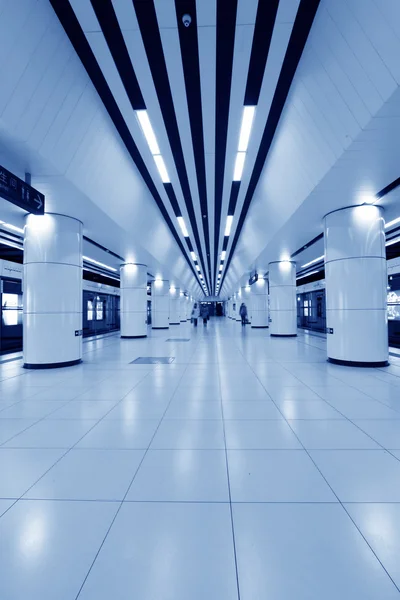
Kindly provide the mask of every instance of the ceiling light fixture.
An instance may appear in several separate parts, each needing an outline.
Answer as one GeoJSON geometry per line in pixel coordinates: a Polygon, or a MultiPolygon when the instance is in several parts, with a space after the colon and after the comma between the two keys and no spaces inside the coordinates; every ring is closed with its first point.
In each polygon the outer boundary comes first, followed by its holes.
{"type": "Polygon", "coordinates": [[[388,246],[392,245],[396,243],[400,242],[400,236],[395,238],[394,238],[388,241],[387,241],[385,245],[388,246]]]}
{"type": "Polygon", "coordinates": [[[20,246],[14,243],[9,241],[2,238],[0,238],[0,244],[1,244],[14,248],[21,250],[23,250],[24,249],[20,246]]]}
{"type": "Polygon", "coordinates": [[[230,234],[233,220],[233,216],[228,215],[227,217],[226,224],[225,233],[225,237],[229,236],[230,234]]]}
{"type": "Polygon", "coordinates": [[[320,272],[319,270],[314,270],[316,271],[313,271],[309,273],[302,275],[298,277],[295,278],[298,279],[298,280],[304,278],[308,277],[314,274],[316,274],[320,272]]]}
{"type": "Polygon", "coordinates": [[[399,217],[395,219],[391,221],[390,221],[387,223],[385,223],[385,228],[388,228],[400,222],[400,217],[399,217]]]}
{"type": "Polygon", "coordinates": [[[177,219],[183,235],[185,237],[189,237],[189,234],[185,224],[185,222],[182,216],[178,216],[177,219]]]}
{"type": "Polygon", "coordinates": [[[192,252],[191,250],[190,254],[194,262],[195,260],[196,262],[197,258],[196,255],[193,250],[192,252]]]}
{"type": "Polygon", "coordinates": [[[246,153],[244,152],[237,152],[234,171],[233,180],[234,181],[241,181],[242,176],[243,172],[246,155],[246,153]]]}
{"type": "Polygon", "coordinates": [[[110,266],[100,262],[96,260],[86,256],[82,256],[83,261],[89,262],[98,266],[100,266],[112,271],[116,272],[119,270],[110,266]]]}
{"type": "Polygon", "coordinates": [[[324,259],[324,255],[321,256],[301,266],[301,268],[305,268],[320,261],[324,259]]]}
{"type": "Polygon", "coordinates": [[[160,151],[155,134],[150,121],[147,110],[137,110],[136,113],[138,119],[143,133],[148,144],[150,150],[153,155],[160,155],[160,151]]]}
{"type": "Polygon", "coordinates": [[[255,113],[255,106],[244,106],[243,111],[241,127],[238,149],[239,152],[246,152],[248,147],[252,126],[255,113]]]}
{"type": "Polygon", "coordinates": [[[225,260],[226,256],[226,251],[222,251],[221,254],[221,260],[225,260]]]}
{"type": "Polygon", "coordinates": [[[223,268],[223,265],[220,265],[219,270],[221,272],[223,268]]]}
{"type": "Polygon", "coordinates": [[[162,156],[160,155],[153,155],[154,160],[156,164],[158,170],[163,183],[170,183],[170,179],[162,156]]]}
{"type": "Polygon", "coordinates": [[[0,225],[2,225],[7,228],[11,230],[22,234],[24,233],[24,229],[18,227],[14,225],[1,221],[0,220],[0,225]]]}
{"type": "Polygon", "coordinates": [[[196,265],[196,268],[199,273],[200,273],[200,266],[198,265],[196,265]]]}

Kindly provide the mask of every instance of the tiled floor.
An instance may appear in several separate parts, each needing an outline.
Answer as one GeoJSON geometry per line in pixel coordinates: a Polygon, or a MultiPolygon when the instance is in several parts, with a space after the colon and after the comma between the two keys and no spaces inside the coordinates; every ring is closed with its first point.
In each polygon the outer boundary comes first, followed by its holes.
{"type": "Polygon", "coordinates": [[[246,329],[228,320],[214,320],[206,328],[183,324],[167,332],[152,332],[146,340],[121,340],[116,335],[85,343],[84,363],[74,368],[48,371],[23,371],[20,361],[0,364],[0,600],[385,600],[400,599],[400,358],[391,355],[391,366],[376,370],[339,367],[326,363],[324,338],[302,334],[296,339],[270,339],[267,331],[246,329]],[[139,356],[175,356],[175,362],[165,365],[130,364],[139,356]],[[165,341],[171,337],[191,338],[188,343],[165,341]]]}

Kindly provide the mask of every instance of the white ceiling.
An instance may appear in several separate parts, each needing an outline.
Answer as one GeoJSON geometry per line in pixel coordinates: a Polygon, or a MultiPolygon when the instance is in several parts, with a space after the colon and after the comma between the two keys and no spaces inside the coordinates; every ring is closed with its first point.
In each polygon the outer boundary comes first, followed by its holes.
{"type": "MultiPolygon", "coordinates": [[[[222,296],[228,296],[248,279],[250,270],[267,271],[269,262],[294,253],[321,233],[324,213],[347,205],[362,203],[400,176],[398,164],[400,124],[400,5],[398,0],[321,0],[271,146],[236,245],[232,247],[281,72],[299,6],[305,8],[306,0],[280,0],[263,78],[225,261],[222,296]]],[[[33,184],[46,194],[47,210],[63,211],[83,219],[86,235],[125,258],[149,264],[149,270],[198,295],[201,289],[188,263],[194,263],[138,122],[127,91],[95,13],[91,0],[69,0],[80,26],[173,225],[167,223],[125,145],[51,5],[62,0],[2,0],[0,4],[0,36],[2,47],[0,58],[0,163],[21,176],[27,170],[32,172],[33,184]]],[[[176,17],[175,0],[153,0],[168,76],[200,242],[196,243],[182,187],[181,175],[171,141],[136,13],[134,0],[112,0],[112,5],[165,163],[196,254],[206,263],[206,247],[179,34],[182,26],[176,17]]],[[[213,264],[215,250],[219,259],[222,248],[259,0],[238,0],[234,44],[220,223],[214,248],[215,220],[216,89],[217,3],[224,0],[197,0],[196,8],[207,196],[209,249],[213,279],[219,263],[213,264]]],[[[396,190],[380,200],[389,219],[400,215],[400,192],[396,190]]],[[[296,256],[299,266],[324,253],[322,240],[296,256]]],[[[93,249],[93,257],[107,263],[101,251],[93,249]]],[[[9,219],[23,218],[14,212],[9,219]]],[[[0,204],[0,218],[6,209],[0,204]]]]}

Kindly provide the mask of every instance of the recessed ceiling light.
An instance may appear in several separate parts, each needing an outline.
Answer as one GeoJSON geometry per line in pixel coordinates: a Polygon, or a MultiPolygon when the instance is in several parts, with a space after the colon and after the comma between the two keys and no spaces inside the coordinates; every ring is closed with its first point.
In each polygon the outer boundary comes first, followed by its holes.
{"type": "Polygon", "coordinates": [[[242,176],[243,172],[246,154],[245,152],[237,152],[234,171],[233,180],[234,181],[241,181],[242,176]]]}
{"type": "Polygon", "coordinates": [[[164,162],[163,157],[159,154],[153,156],[155,162],[161,178],[163,183],[170,183],[170,179],[164,162]]]}
{"type": "Polygon", "coordinates": [[[160,151],[155,134],[150,121],[147,110],[137,110],[136,113],[138,119],[144,135],[147,142],[150,150],[153,155],[160,155],[160,151]]]}
{"type": "Polygon", "coordinates": [[[324,259],[324,255],[321,256],[301,266],[301,268],[305,268],[309,266],[318,262],[319,262],[324,259]]]}
{"type": "Polygon", "coordinates": [[[196,255],[192,250],[190,253],[193,260],[194,261],[198,260],[197,259],[196,255]]]}
{"type": "Polygon", "coordinates": [[[385,224],[385,228],[388,228],[400,222],[400,217],[399,217],[395,219],[386,223],[385,224]]]}
{"type": "Polygon", "coordinates": [[[184,237],[189,237],[189,234],[185,224],[185,222],[182,216],[178,216],[177,219],[181,229],[182,233],[184,237]]]}
{"type": "Polygon", "coordinates": [[[228,215],[226,221],[225,235],[226,237],[230,235],[233,220],[233,216],[228,215]]]}
{"type": "Polygon", "coordinates": [[[110,266],[91,258],[86,256],[82,256],[82,259],[87,262],[89,262],[98,266],[100,266],[109,270],[116,272],[119,270],[115,268],[110,266]]]}
{"type": "Polygon", "coordinates": [[[241,128],[238,147],[238,152],[246,152],[247,150],[252,126],[255,113],[255,106],[244,106],[243,111],[242,119],[241,128]]]}
{"type": "Polygon", "coordinates": [[[221,260],[225,260],[226,256],[226,251],[222,251],[221,254],[221,260]]]}

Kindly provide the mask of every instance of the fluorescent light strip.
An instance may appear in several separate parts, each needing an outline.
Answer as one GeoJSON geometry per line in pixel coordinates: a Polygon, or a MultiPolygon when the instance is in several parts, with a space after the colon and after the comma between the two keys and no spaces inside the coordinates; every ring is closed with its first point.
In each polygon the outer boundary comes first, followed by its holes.
{"type": "Polygon", "coordinates": [[[160,151],[155,134],[150,121],[147,110],[137,110],[136,113],[138,119],[143,133],[148,144],[150,150],[153,155],[160,155],[160,151]]]}
{"type": "Polygon", "coordinates": [[[196,254],[192,251],[191,250],[190,254],[194,262],[195,261],[197,260],[196,254]]]}
{"type": "Polygon", "coordinates": [[[229,216],[229,215],[227,216],[225,232],[225,237],[229,236],[230,234],[233,220],[233,216],[229,216]]]}
{"type": "Polygon", "coordinates": [[[255,106],[244,106],[243,111],[241,127],[238,149],[239,152],[246,152],[248,147],[252,126],[255,113],[255,106]]]}
{"type": "Polygon", "coordinates": [[[18,227],[8,223],[1,221],[0,220],[0,225],[2,225],[7,228],[11,230],[22,234],[24,233],[24,229],[22,229],[18,227]]]}
{"type": "Polygon", "coordinates": [[[234,171],[233,180],[234,181],[241,181],[242,176],[243,172],[246,155],[246,153],[244,152],[237,152],[234,171]]]}
{"type": "Polygon", "coordinates": [[[388,241],[387,241],[385,245],[388,246],[392,245],[396,243],[400,242],[400,237],[397,237],[392,239],[388,241]]]}
{"type": "Polygon", "coordinates": [[[298,277],[296,277],[296,279],[300,279],[308,277],[314,274],[316,274],[320,272],[320,270],[316,270],[314,271],[313,271],[309,273],[302,275],[298,277]]]}
{"type": "Polygon", "coordinates": [[[98,261],[94,259],[90,258],[86,256],[82,256],[82,259],[87,262],[100,266],[112,271],[116,272],[119,270],[98,261]]]}
{"type": "Polygon", "coordinates": [[[200,273],[200,269],[201,270],[199,265],[196,265],[196,268],[199,273],[200,273]]]}
{"type": "Polygon", "coordinates": [[[318,262],[319,262],[324,259],[324,255],[321,256],[301,266],[301,268],[305,268],[309,266],[318,262]]]}
{"type": "Polygon", "coordinates": [[[2,244],[11,247],[21,250],[23,250],[22,246],[20,246],[12,242],[9,242],[9,241],[2,238],[0,238],[0,244],[2,244]]]}
{"type": "Polygon", "coordinates": [[[185,237],[189,237],[189,234],[185,224],[185,222],[182,216],[178,216],[177,219],[183,235],[185,237]]]}
{"type": "Polygon", "coordinates": [[[170,183],[170,179],[164,162],[163,157],[159,154],[157,155],[153,155],[154,160],[156,164],[158,170],[163,183],[170,183]]]}
{"type": "Polygon", "coordinates": [[[226,251],[222,251],[221,254],[221,260],[225,260],[226,256],[226,251]]]}
{"type": "Polygon", "coordinates": [[[400,222],[400,217],[399,217],[395,219],[391,221],[390,221],[387,223],[385,223],[385,228],[388,228],[400,222]]]}
{"type": "Polygon", "coordinates": [[[220,265],[219,269],[220,273],[223,269],[223,265],[220,265]]]}

